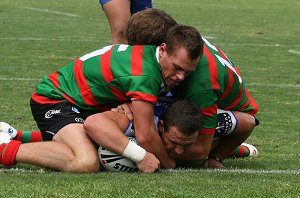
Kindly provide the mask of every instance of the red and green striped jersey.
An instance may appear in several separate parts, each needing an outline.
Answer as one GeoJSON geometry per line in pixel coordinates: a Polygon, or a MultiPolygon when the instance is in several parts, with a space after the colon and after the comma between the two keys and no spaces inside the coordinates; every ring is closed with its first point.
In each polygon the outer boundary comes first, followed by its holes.
{"type": "Polygon", "coordinates": [[[202,133],[207,134],[213,134],[217,123],[216,119],[217,117],[217,108],[226,110],[246,112],[253,115],[258,111],[258,106],[249,94],[247,89],[245,88],[245,84],[240,75],[240,73],[231,61],[226,56],[222,51],[211,44],[205,39],[203,39],[205,44],[204,47],[204,52],[197,66],[196,71],[186,78],[181,87],[179,93],[180,95],[199,106],[203,114],[203,128],[202,133]]]}
{"type": "Polygon", "coordinates": [[[161,69],[156,54],[157,49],[156,46],[146,45],[138,45],[134,46],[124,45],[110,45],[85,55],[50,75],[44,77],[42,82],[38,85],[35,93],[33,94],[32,99],[42,104],[55,103],[59,101],[66,100],[82,109],[93,112],[101,112],[122,103],[137,99],[153,103],[157,103],[157,96],[160,90],[162,82],[161,73],[161,69]]]}

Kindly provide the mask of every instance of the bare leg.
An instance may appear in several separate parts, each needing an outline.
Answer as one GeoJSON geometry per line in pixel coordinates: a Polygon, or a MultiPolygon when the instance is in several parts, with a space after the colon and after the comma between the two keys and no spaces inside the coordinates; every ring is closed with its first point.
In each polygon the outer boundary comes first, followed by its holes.
{"type": "Polygon", "coordinates": [[[23,144],[20,147],[16,156],[16,162],[26,163],[68,172],[97,172],[99,169],[99,160],[98,156],[97,151],[92,141],[83,129],[83,124],[69,124],[63,128],[54,136],[53,141],[39,142],[23,144]]]}
{"type": "Polygon", "coordinates": [[[111,0],[103,5],[103,8],[108,19],[110,25],[111,31],[112,40],[112,44],[124,44],[128,43],[124,36],[124,31],[123,33],[124,26],[127,20],[131,15],[130,10],[130,1],[128,0],[111,0]]]}

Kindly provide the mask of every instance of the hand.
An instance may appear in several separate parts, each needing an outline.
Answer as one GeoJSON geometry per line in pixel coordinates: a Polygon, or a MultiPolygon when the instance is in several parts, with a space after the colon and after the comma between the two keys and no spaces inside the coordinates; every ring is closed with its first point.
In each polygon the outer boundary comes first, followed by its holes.
{"type": "Polygon", "coordinates": [[[225,167],[221,164],[223,163],[221,163],[216,160],[212,158],[208,158],[203,162],[202,167],[205,168],[215,168],[220,169],[225,167]]]}
{"type": "Polygon", "coordinates": [[[130,103],[125,103],[123,104],[122,104],[115,108],[112,108],[111,111],[112,111],[124,114],[127,116],[130,121],[133,121],[133,117],[132,104],[130,103]]]}
{"type": "Polygon", "coordinates": [[[160,163],[158,159],[151,153],[147,152],[143,160],[138,163],[137,162],[137,166],[139,170],[139,172],[146,173],[152,173],[158,171],[160,167],[160,163]]]}

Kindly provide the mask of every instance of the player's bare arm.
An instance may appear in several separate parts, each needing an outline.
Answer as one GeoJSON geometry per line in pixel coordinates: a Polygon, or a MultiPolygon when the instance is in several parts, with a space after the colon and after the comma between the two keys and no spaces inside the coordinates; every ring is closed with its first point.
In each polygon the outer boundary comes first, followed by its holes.
{"type": "Polygon", "coordinates": [[[157,134],[153,117],[154,117],[154,113],[153,106],[152,104],[144,101],[137,100],[133,100],[132,103],[133,116],[134,118],[135,133],[138,144],[142,146],[144,148],[149,152],[153,153],[160,161],[163,168],[175,168],[176,166],[175,161],[169,157],[158,134],[157,134]]]}
{"type": "Polygon", "coordinates": [[[136,162],[140,172],[150,173],[155,171],[159,169],[160,163],[158,159],[155,156],[136,144],[131,142],[123,133],[128,125],[128,119],[126,115],[118,113],[111,111],[95,114],[87,118],[84,124],[84,128],[92,139],[99,145],[109,150],[124,156],[136,162]]]}

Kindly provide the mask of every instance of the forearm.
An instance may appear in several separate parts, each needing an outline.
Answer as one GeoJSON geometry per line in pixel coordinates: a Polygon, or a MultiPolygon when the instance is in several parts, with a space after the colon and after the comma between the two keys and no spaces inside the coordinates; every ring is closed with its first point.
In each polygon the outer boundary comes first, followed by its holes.
{"type": "Polygon", "coordinates": [[[123,153],[124,149],[128,143],[128,139],[123,133],[123,131],[128,122],[128,118],[124,115],[112,112],[103,112],[105,113],[96,114],[89,116],[86,120],[84,124],[84,127],[89,136],[99,145],[109,150],[119,154],[121,155],[123,153]],[[118,119],[118,122],[116,122],[116,119],[118,119]]]}
{"type": "Polygon", "coordinates": [[[156,129],[154,121],[154,116],[153,105],[149,103],[141,101],[133,101],[132,103],[134,119],[135,133],[138,144],[142,146],[144,148],[149,152],[154,154],[160,161],[163,168],[175,168],[175,161],[169,157],[157,132],[156,129]]]}

